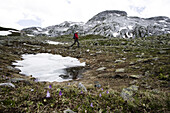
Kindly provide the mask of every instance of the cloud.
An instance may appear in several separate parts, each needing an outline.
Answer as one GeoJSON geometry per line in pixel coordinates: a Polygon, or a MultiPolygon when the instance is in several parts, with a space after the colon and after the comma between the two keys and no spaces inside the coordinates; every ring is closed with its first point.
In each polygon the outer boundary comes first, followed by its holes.
{"type": "Polygon", "coordinates": [[[18,24],[23,27],[30,27],[37,26],[41,26],[42,22],[43,21],[39,18],[35,19],[37,20],[29,19],[22,19],[17,22],[17,24],[18,24]]]}
{"type": "Polygon", "coordinates": [[[51,25],[55,25],[60,23],[64,21],[72,21],[79,22],[81,21],[86,22],[95,15],[102,11],[109,10],[120,10],[128,12],[128,16],[137,16],[145,18],[147,17],[147,18],[155,16],[166,16],[170,17],[170,9],[169,11],[170,1],[168,0],[115,0],[63,0],[11,0],[0,0],[0,16],[1,14],[0,22],[0,26],[9,27],[19,28],[20,29],[24,27],[28,26],[28,24],[42,27],[46,27],[51,25]]]}

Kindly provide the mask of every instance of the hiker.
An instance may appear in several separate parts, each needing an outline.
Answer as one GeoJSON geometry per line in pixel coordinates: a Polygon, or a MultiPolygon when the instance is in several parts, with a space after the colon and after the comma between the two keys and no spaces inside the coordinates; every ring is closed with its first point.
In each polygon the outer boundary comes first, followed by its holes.
{"type": "Polygon", "coordinates": [[[79,43],[78,38],[79,40],[78,34],[78,30],[75,34],[74,32],[73,40],[74,38],[74,43],[70,46],[72,47],[77,41],[77,45],[79,49],[79,43]]]}

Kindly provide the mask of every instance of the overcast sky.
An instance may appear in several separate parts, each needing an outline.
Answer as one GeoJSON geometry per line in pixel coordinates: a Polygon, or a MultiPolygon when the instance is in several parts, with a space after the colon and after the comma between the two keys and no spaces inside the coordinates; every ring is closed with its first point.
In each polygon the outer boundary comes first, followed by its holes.
{"type": "Polygon", "coordinates": [[[86,22],[91,18],[98,13],[102,11],[109,10],[117,10],[126,11],[128,14],[128,16],[137,16],[145,18],[147,18],[155,16],[166,16],[170,17],[170,0],[0,0],[0,26],[7,27],[11,27],[15,28],[20,29],[33,26],[45,27],[58,24],[67,21],[82,22],[86,22]]]}

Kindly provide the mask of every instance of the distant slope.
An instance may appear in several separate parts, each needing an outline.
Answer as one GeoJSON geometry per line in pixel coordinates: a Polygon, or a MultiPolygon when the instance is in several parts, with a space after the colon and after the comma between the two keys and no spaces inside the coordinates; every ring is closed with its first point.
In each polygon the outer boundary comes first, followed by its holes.
{"type": "Polygon", "coordinates": [[[16,29],[12,28],[10,28],[0,27],[0,36],[20,36],[20,31],[16,29]]]}
{"type": "Polygon", "coordinates": [[[108,37],[116,37],[127,38],[144,37],[156,35],[160,35],[169,34],[170,32],[170,19],[169,17],[161,16],[148,18],[132,17],[126,15],[128,14],[124,11],[112,10],[108,10],[99,13],[91,18],[87,23],[77,22],[70,22],[66,21],[58,25],[51,26],[44,28],[36,27],[26,28],[21,31],[27,34],[27,35],[36,36],[46,36],[55,37],[63,35],[68,35],[72,34],[76,31],[78,30],[81,35],[90,35],[88,34],[100,35],[108,37]]]}

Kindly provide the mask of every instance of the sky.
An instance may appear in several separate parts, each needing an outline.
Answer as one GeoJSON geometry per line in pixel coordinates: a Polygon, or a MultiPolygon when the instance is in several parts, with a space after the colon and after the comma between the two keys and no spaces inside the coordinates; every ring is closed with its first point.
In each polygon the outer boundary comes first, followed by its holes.
{"type": "Polygon", "coordinates": [[[136,16],[144,18],[147,18],[157,16],[165,16],[170,17],[170,0],[0,0],[0,26],[5,27],[10,27],[18,29],[20,29],[28,27],[46,27],[59,24],[65,21],[82,22],[86,22],[95,15],[99,13],[100,12],[107,10],[117,10],[126,11],[129,17],[130,16],[136,16]]]}

